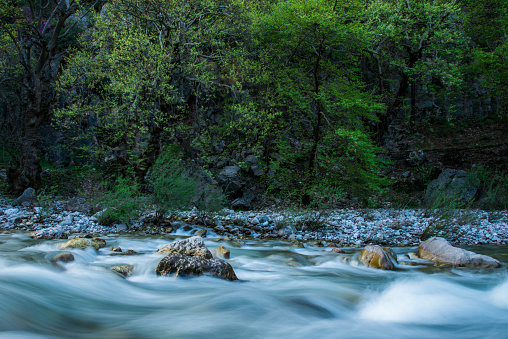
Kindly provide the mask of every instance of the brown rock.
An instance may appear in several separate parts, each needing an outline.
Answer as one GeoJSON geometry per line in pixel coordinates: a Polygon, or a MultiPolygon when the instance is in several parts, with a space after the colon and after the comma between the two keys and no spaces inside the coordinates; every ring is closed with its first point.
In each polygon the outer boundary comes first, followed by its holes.
{"type": "Polygon", "coordinates": [[[52,258],[51,260],[55,262],[58,261],[65,262],[63,263],[74,261],[74,255],[71,253],[60,253],[52,258]]]}
{"type": "Polygon", "coordinates": [[[211,252],[214,258],[229,259],[230,259],[230,251],[224,247],[223,246],[219,246],[216,248],[211,250],[211,252]]]}
{"type": "Polygon", "coordinates": [[[174,253],[163,258],[156,267],[156,274],[164,276],[169,275],[173,275],[176,277],[190,277],[204,275],[208,275],[227,280],[238,280],[234,271],[231,265],[225,261],[220,259],[206,259],[200,256],[185,256],[178,253],[174,253]]]}
{"type": "Polygon", "coordinates": [[[396,259],[392,258],[392,255],[386,251],[378,245],[367,245],[362,251],[359,257],[359,261],[366,266],[373,268],[375,268],[387,270],[391,270],[395,269],[396,259]]]}
{"type": "Polygon", "coordinates": [[[199,230],[195,233],[195,236],[199,236],[204,238],[205,237],[207,236],[207,230],[203,229],[199,230]]]}
{"type": "Polygon", "coordinates": [[[128,277],[132,275],[133,274],[134,266],[130,265],[118,265],[120,266],[115,266],[110,269],[118,273],[124,277],[128,277]]]}
{"type": "Polygon", "coordinates": [[[476,267],[484,268],[485,267],[500,267],[501,263],[497,260],[491,257],[479,254],[452,246],[446,239],[439,237],[433,237],[419,244],[418,250],[420,258],[440,263],[450,264],[455,266],[476,267]]]}
{"type": "Polygon", "coordinates": [[[332,248],[331,252],[334,253],[345,254],[345,251],[341,248],[332,248]]]}
{"type": "Polygon", "coordinates": [[[110,249],[114,252],[122,252],[122,249],[120,247],[116,246],[114,247],[113,247],[110,249]]]}

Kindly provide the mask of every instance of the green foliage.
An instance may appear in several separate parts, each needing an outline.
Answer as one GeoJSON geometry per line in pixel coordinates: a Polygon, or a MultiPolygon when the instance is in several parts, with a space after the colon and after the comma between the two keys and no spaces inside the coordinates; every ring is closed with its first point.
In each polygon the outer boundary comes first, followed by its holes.
{"type": "Polygon", "coordinates": [[[504,210],[508,209],[508,174],[501,170],[491,169],[484,167],[476,167],[471,171],[475,176],[479,178],[482,187],[479,204],[479,207],[490,210],[504,210]]]}
{"type": "Polygon", "coordinates": [[[160,155],[150,171],[149,180],[153,185],[154,189],[154,202],[157,207],[157,214],[159,218],[169,211],[176,210],[187,209],[194,206],[201,210],[210,211],[217,211],[223,208],[225,203],[225,198],[220,189],[204,182],[203,178],[195,174],[190,173],[190,165],[186,162],[181,148],[176,146],[166,148],[160,155]]]}
{"type": "Polygon", "coordinates": [[[140,189],[138,184],[134,180],[120,177],[116,180],[106,192],[102,195],[95,197],[95,206],[100,206],[103,210],[99,217],[99,224],[107,226],[117,223],[121,223],[130,224],[134,218],[139,217],[139,211],[143,208],[140,198],[140,189]]]}
{"type": "Polygon", "coordinates": [[[192,201],[197,191],[198,183],[196,179],[192,178],[186,170],[182,156],[181,149],[174,147],[170,147],[160,154],[157,160],[151,170],[149,177],[149,181],[153,184],[154,190],[154,201],[157,207],[157,214],[161,217],[170,210],[182,209],[186,209],[190,208],[192,201]]]}

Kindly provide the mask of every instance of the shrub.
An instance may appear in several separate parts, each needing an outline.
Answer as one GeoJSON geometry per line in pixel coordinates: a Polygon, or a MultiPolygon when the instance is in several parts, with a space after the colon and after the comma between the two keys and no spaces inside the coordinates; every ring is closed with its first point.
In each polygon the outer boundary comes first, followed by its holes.
{"type": "Polygon", "coordinates": [[[198,169],[191,173],[190,169],[192,166],[185,163],[184,156],[181,148],[177,146],[171,146],[162,152],[151,169],[149,176],[149,181],[153,184],[154,190],[154,200],[157,210],[157,217],[161,217],[170,210],[181,209],[185,209],[194,206],[202,210],[216,211],[224,207],[224,196],[221,189],[214,186],[204,180],[205,173],[198,169]]]}
{"type": "Polygon", "coordinates": [[[103,225],[108,226],[117,223],[122,223],[131,224],[132,219],[139,216],[139,210],[142,208],[140,200],[140,189],[138,184],[133,180],[127,178],[119,177],[114,184],[114,186],[104,194],[94,200],[102,207],[100,208],[105,208],[99,218],[99,223],[103,225]]]}

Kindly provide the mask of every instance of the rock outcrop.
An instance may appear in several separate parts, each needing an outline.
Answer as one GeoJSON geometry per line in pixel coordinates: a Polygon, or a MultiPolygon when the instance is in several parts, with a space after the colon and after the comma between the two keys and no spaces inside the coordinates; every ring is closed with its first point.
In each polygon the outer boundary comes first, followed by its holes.
{"type": "Polygon", "coordinates": [[[472,267],[477,267],[481,268],[488,267],[500,267],[501,263],[497,260],[488,256],[479,254],[452,246],[446,239],[439,237],[433,237],[421,243],[418,248],[420,258],[436,262],[445,263],[457,266],[472,267]]]}
{"type": "Polygon", "coordinates": [[[234,271],[231,265],[222,259],[212,259],[212,253],[205,247],[203,242],[200,237],[195,236],[190,238],[176,241],[159,249],[158,252],[170,254],[162,259],[158,264],[156,269],[156,273],[163,276],[170,275],[177,277],[190,277],[204,275],[208,275],[227,280],[238,280],[234,271]]]}
{"type": "Polygon", "coordinates": [[[359,261],[364,265],[368,267],[381,269],[386,270],[394,270],[397,262],[396,257],[394,253],[391,249],[384,249],[377,245],[367,245],[362,251],[359,257],[359,261]]]}
{"type": "Polygon", "coordinates": [[[35,189],[31,188],[27,188],[23,193],[21,196],[14,200],[11,204],[12,206],[16,206],[24,204],[26,202],[30,203],[34,201],[35,197],[35,189]]]}
{"type": "Polygon", "coordinates": [[[431,206],[436,203],[441,204],[445,203],[454,205],[457,208],[469,206],[476,198],[478,194],[480,186],[479,180],[471,176],[466,172],[462,170],[445,169],[436,180],[432,181],[428,186],[424,198],[424,202],[426,206],[431,206]]]}

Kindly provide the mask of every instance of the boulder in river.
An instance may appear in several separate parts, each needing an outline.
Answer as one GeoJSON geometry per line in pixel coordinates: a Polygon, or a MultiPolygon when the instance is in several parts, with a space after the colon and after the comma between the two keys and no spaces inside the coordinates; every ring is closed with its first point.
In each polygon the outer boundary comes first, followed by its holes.
{"type": "Polygon", "coordinates": [[[97,250],[106,246],[106,244],[105,240],[98,238],[90,238],[92,239],[84,238],[73,238],[68,241],[62,244],[60,247],[62,250],[70,248],[84,249],[90,247],[91,247],[97,250]]]}
{"type": "Polygon", "coordinates": [[[73,254],[68,252],[66,253],[61,253],[55,256],[51,259],[54,262],[60,261],[63,262],[70,262],[75,260],[73,259],[75,259],[73,254]]]}
{"type": "Polygon", "coordinates": [[[156,274],[164,276],[169,275],[173,275],[176,277],[188,277],[204,275],[208,275],[227,280],[238,280],[234,271],[231,265],[225,261],[220,259],[206,259],[200,256],[186,256],[178,253],[174,253],[163,258],[156,267],[156,274]]]}
{"type": "Polygon", "coordinates": [[[497,260],[488,256],[479,254],[452,246],[446,239],[439,237],[433,237],[421,243],[418,248],[420,258],[436,262],[451,264],[457,266],[474,267],[478,267],[482,268],[487,267],[500,267],[501,263],[497,260]]]}
{"type": "Polygon", "coordinates": [[[230,257],[230,251],[223,246],[218,246],[218,247],[211,250],[211,252],[214,258],[229,259],[230,257]]]}
{"type": "Polygon", "coordinates": [[[189,238],[175,241],[158,249],[158,253],[169,254],[178,253],[187,256],[199,256],[206,259],[210,259],[213,257],[211,252],[206,247],[201,237],[197,236],[194,236],[189,238]]]}
{"type": "Polygon", "coordinates": [[[359,261],[366,266],[385,270],[394,270],[397,260],[392,250],[390,249],[384,249],[377,245],[367,245],[362,251],[359,257],[359,261]]]}
{"type": "Polygon", "coordinates": [[[134,266],[130,265],[118,265],[120,266],[115,266],[110,269],[118,273],[125,278],[130,276],[133,274],[134,266]]]}

